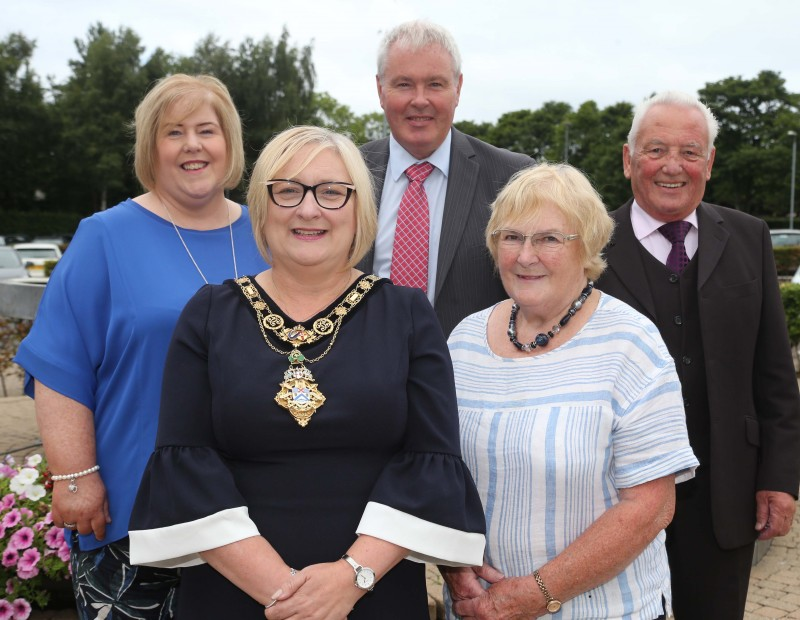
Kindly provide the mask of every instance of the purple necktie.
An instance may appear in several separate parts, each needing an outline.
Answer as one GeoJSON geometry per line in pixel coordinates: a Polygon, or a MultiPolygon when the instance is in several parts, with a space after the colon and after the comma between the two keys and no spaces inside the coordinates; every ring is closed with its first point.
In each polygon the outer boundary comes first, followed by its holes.
{"type": "Polygon", "coordinates": [[[670,222],[663,225],[658,229],[663,236],[673,245],[667,259],[666,265],[668,269],[678,274],[682,273],[689,261],[684,242],[685,238],[692,226],[691,222],[682,221],[670,222]]]}

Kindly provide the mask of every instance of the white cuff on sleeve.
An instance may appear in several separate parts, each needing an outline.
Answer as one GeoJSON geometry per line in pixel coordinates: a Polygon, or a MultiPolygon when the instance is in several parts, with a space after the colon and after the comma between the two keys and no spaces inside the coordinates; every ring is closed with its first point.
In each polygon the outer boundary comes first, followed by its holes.
{"type": "Polygon", "coordinates": [[[483,562],[485,539],[483,534],[465,532],[430,522],[375,502],[368,502],[356,532],[360,535],[369,535],[409,549],[410,552],[406,559],[414,561],[454,566],[480,566],[483,562]]]}
{"type": "Polygon", "coordinates": [[[249,516],[247,507],[243,506],[222,511],[194,521],[148,530],[133,530],[129,532],[130,542],[130,564],[155,566],[165,568],[177,568],[198,565],[206,562],[199,556],[200,552],[216,548],[255,536],[260,536],[258,529],[249,516]]]}

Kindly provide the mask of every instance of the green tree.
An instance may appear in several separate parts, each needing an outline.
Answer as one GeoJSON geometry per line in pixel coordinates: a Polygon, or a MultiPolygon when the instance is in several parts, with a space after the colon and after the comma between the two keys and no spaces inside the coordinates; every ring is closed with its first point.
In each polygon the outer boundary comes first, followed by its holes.
{"type": "Polygon", "coordinates": [[[11,33],[0,44],[0,210],[24,210],[30,208],[35,200],[43,198],[42,183],[52,172],[52,163],[48,153],[49,146],[57,141],[49,111],[44,99],[44,90],[37,75],[30,67],[30,61],[36,44],[20,33],[11,33]]]}
{"type": "Polygon", "coordinates": [[[137,35],[127,27],[113,32],[99,23],[90,27],[86,40],[75,40],[79,58],[69,63],[73,73],[64,85],[56,88],[55,105],[61,123],[62,139],[57,157],[63,165],[60,177],[61,196],[74,210],[88,213],[111,206],[125,197],[137,194],[139,189],[133,175],[131,154],[133,139],[129,126],[136,106],[146,91],[150,77],[142,69],[141,57],[144,50],[137,35]]]}
{"type": "MultiPolygon", "coordinates": [[[[568,150],[569,154],[568,162],[587,173],[609,209],[614,210],[631,196],[630,183],[623,175],[622,162],[622,146],[626,140],[633,113],[631,104],[622,102],[600,110],[594,101],[587,101],[581,105],[575,113],[568,115],[558,132],[558,137],[569,138],[568,150]],[[562,126],[569,122],[568,130],[562,126]]],[[[558,148],[563,152],[563,138],[558,148]]]]}
{"type": "MultiPolygon", "coordinates": [[[[228,42],[221,43],[217,37],[210,35],[200,41],[191,57],[179,59],[177,65],[179,70],[189,73],[208,73],[216,76],[226,84],[241,115],[244,127],[245,154],[248,164],[252,165],[266,142],[276,133],[292,125],[312,123],[315,117],[313,93],[315,78],[311,46],[293,47],[289,42],[289,33],[285,28],[277,42],[265,36],[260,42],[247,37],[235,51],[228,42]]],[[[241,190],[235,196],[242,199],[241,190]]]]}
{"type": "Polygon", "coordinates": [[[800,119],[798,115],[799,95],[788,92],[783,78],[775,71],[761,71],[755,78],[729,77],[714,83],[708,83],[698,93],[712,110],[720,123],[720,132],[716,142],[717,152],[710,182],[706,194],[708,200],[758,215],[783,215],[787,213],[790,178],[791,143],[785,133],[790,129],[798,130],[800,119]]]}
{"type": "Polygon", "coordinates": [[[354,142],[359,145],[388,135],[389,129],[382,112],[376,112],[356,116],[348,106],[341,104],[325,91],[321,93],[314,93],[313,103],[315,110],[313,122],[316,125],[329,128],[338,132],[349,135],[354,142]]]}
{"type": "Polygon", "coordinates": [[[558,160],[562,158],[558,151],[559,138],[555,130],[572,111],[571,107],[568,103],[550,101],[545,103],[538,111],[522,110],[506,113],[499,118],[495,126],[489,134],[490,138],[489,142],[497,146],[513,151],[527,154],[537,160],[558,160]]]}

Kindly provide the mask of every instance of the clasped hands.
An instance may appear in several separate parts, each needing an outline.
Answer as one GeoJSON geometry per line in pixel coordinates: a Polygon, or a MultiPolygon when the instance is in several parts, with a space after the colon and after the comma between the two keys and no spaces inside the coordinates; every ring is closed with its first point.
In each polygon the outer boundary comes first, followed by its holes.
{"type": "Polygon", "coordinates": [[[484,562],[483,566],[468,568],[456,568],[441,566],[439,568],[447,584],[453,603],[453,611],[462,620],[527,620],[533,617],[538,617],[544,610],[533,608],[531,599],[527,594],[526,586],[520,583],[521,578],[505,577],[501,572],[484,562]],[[489,584],[488,589],[484,589],[481,579],[489,584]]]}
{"type": "Polygon", "coordinates": [[[289,577],[271,597],[276,603],[265,610],[265,617],[269,620],[345,620],[356,603],[366,592],[355,586],[353,569],[342,560],[334,562],[311,565],[289,577]]]}

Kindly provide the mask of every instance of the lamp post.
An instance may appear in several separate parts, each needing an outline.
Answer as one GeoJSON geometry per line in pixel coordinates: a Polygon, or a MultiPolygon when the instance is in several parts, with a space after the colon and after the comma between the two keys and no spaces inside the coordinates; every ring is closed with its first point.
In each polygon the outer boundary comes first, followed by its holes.
{"type": "Polygon", "coordinates": [[[795,209],[795,181],[796,163],[797,141],[797,133],[793,130],[788,130],[787,135],[791,136],[793,141],[792,148],[791,180],[790,183],[790,201],[789,224],[789,228],[793,229],[795,209]]]}
{"type": "Polygon", "coordinates": [[[569,133],[570,123],[565,121],[564,128],[564,162],[568,164],[569,158],[569,133]]]}

